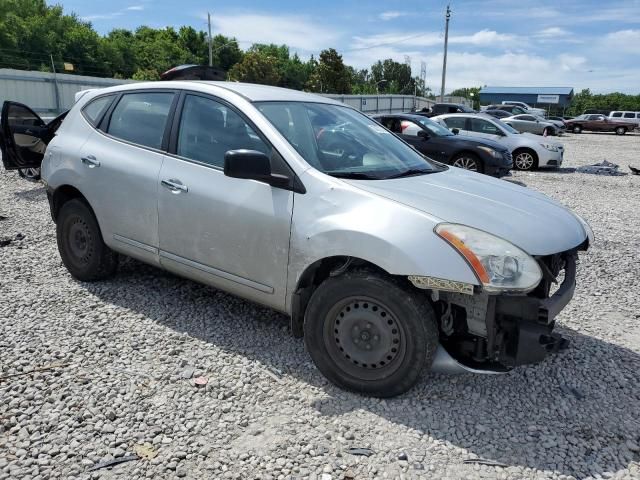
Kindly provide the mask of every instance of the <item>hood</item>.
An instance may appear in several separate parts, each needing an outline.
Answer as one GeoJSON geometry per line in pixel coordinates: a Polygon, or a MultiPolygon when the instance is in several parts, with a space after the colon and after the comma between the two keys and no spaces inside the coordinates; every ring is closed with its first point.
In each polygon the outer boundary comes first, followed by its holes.
{"type": "Polygon", "coordinates": [[[581,223],[572,212],[557,202],[542,194],[510,182],[455,168],[451,168],[443,172],[396,179],[376,181],[345,180],[353,186],[414,208],[439,218],[444,222],[458,223],[474,227],[504,238],[532,255],[547,255],[571,249],[583,243],[587,235],[581,223]]]}
{"type": "Polygon", "coordinates": [[[544,143],[549,144],[553,144],[559,146],[563,146],[562,142],[557,141],[550,137],[543,137],[543,136],[527,132],[526,132],[518,134],[538,143],[539,144],[544,143]]]}
{"type": "Polygon", "coordinates": [[[464,145],[468,145],[474,147],[481,145],[487,146],[491,148],[500,152],[510,151],[504,145],[500,143],[495,140],[486,138],[469,136],[466,136],[461,133],[450,138],[455,138],[458,142],[464,145]]]}

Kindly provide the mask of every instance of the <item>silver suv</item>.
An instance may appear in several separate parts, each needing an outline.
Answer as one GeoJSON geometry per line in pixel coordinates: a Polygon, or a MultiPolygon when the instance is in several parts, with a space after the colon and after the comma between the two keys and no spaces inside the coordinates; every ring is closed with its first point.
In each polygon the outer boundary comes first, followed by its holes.
{"type": "Polygon", "coordinates": [[[41,164],[62,261],[73,276],[83,281],[101,280],[115,273],[122,254],[289,314],[293,335],[304,336],[308,351],[321,372],[340,387],[379,396],[392,396],[410,389],[424,370],[494,372],[537,361],[567,345],[565,339],[553,332],[556,314],[571,300],[574,291],[577,253],[592,242],[592,231],[582,219],[554,201],[527,188],[431,161],[361,112],[327,98],[289,90],[237,83],[176,81],[121,86],[87,93],[75,104],[58,128],[43,126],[26,106],[6,101],[3,110],[3,159],[7,168],[37,168],[41,164]],[[560,274],[564,279],[553,295],[549,290],[560,274]]]}

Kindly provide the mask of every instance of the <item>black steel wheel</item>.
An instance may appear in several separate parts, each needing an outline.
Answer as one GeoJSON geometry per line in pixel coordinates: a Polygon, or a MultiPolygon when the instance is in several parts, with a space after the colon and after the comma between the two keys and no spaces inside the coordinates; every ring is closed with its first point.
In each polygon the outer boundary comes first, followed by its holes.
{"type": "Polygon", "coordinates": [[[65,266],[74,277],[83,281],[90,281],[103,279],[113,274],[117,268],[118,258],[117,254],[110,249],[104,244],[98,224],[93,213],[87,204],[79,199],[72,199],[63,205],[58,215],[56,224],[57,242],[60,255],[65,266]]]}
{"type": "Polygon", "coordinates": [[[344,389],[382,397],[398,395],[412,387],[419,378],[423,369],[431,364],[438,341],[438,333],[433,312],[425,296],[403,287],[394,280],[370,272],[356,271],[329,278],[316,289],[309,303],[305,317],[305,341],[308,350],[318,369],[331,381],[344,389]]]}

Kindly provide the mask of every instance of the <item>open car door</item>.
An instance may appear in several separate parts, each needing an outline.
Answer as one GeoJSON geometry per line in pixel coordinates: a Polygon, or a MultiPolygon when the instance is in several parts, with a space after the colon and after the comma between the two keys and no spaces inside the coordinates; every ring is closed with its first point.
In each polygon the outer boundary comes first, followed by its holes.
{"type": "Polygon", "coordinates": [[[30,108],[22,104],[16,102],[4,101],[0,117],[0,149],[2,153],[2,159],[5,169],[9,170],[39,168],[41,164],[48,143],[52,139],[65,116],[66,112],[47,124],[30,108]]]}

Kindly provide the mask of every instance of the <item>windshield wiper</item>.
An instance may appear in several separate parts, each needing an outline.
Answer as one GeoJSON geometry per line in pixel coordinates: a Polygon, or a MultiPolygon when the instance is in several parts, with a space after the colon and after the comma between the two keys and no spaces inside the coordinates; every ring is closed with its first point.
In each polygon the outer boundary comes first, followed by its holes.
{"type": "Polygon", "coordinates": [[[385,177],[385,179],[391,179],[404,177],[422,175],[434,173],[441,171],[442,170],[436,170],[416,169],[408,169],[403,172],[389,176],[385,177]]]}
{"type": "Polygon", "coordinates": [[[361,172],[336,172],[328,171],[324,173],[337,178],[351,179],[374,180],[380,180],[380,177],[375,176],[371,175],[361,172]]]}

